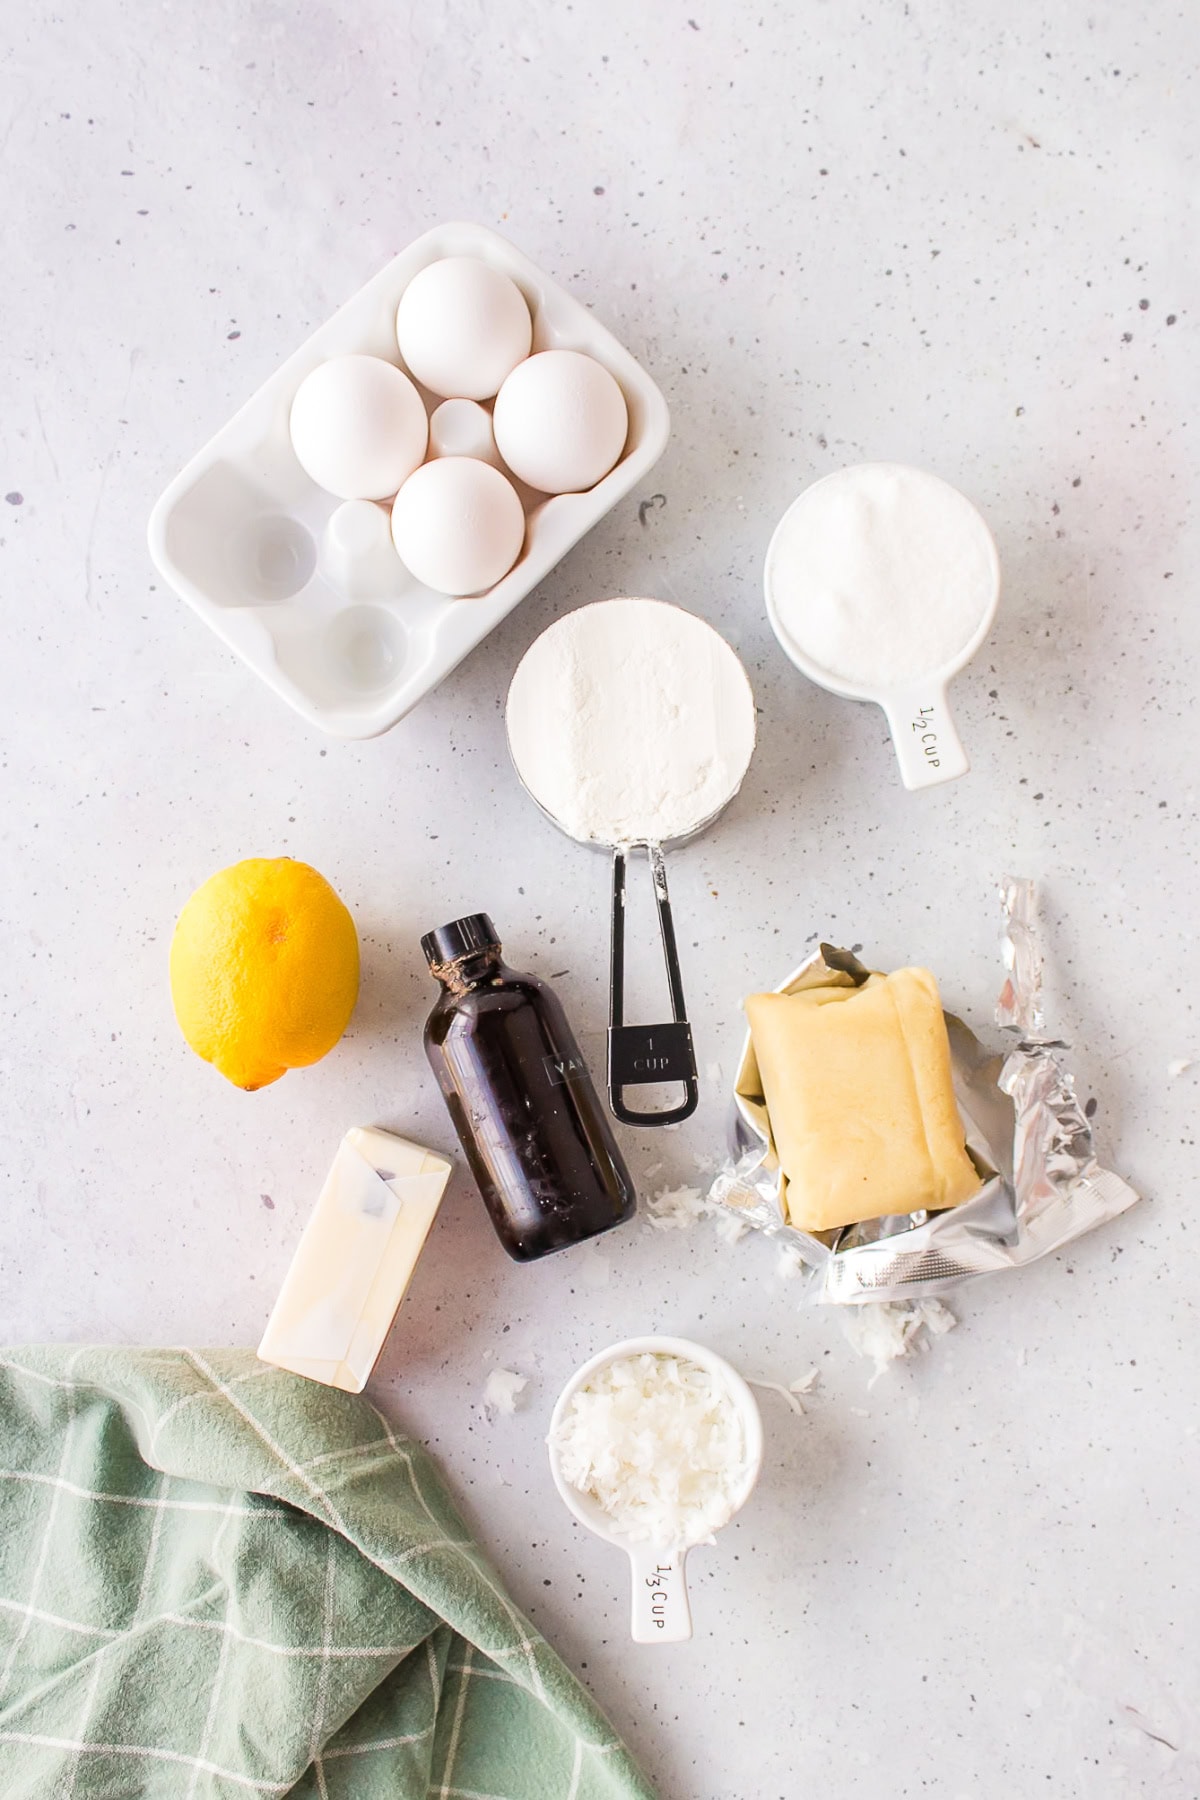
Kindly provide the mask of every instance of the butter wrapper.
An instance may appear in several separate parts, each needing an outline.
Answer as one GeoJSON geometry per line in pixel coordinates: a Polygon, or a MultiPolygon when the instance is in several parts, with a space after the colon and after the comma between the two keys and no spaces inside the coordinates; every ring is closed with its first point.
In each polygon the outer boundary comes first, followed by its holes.
{"type": "MultiPolygon", "coordinates": [[[[1090,1127],[1059,1054],[1067,1046],[1042,1035],[1041,959],[1032,882],[1007,877],[1000,886],[1006,978],[995,1013],[1009,1044],[1000,1054],[987,1049],[964,1022],[946,1013],[954,1085],[967,1147],[983,1183],[977,1194],[951,1210],[890,1216],[815,1235],[797,1229],[787,1221],[779,1166],[753,1048],[748,1032],[735,1082],[730,1158],[716,1176],[708,1197],[750,1227],[766,1232],[794,1250],[809,1271],[807,1298],[837,1304],[917,1299],[951,1291],[976,1276],[1019,1266],[1051,1253],[1132,1206],[1140,1195],[1096,1160],[1090,1127]]],[[[823,944],[775,990],[787,994],[818,986],[861,986],[870,972],[853,954],[823,944]]]]}

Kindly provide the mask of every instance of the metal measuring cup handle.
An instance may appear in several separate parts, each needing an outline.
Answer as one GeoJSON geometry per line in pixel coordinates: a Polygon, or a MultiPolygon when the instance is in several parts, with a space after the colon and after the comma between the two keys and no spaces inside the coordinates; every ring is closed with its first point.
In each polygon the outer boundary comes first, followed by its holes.
{"type": "Polygon", "coordinates": [[[615,1117],[625,1124],[659,1126],[681,1122],[694,1114],[699,1102],[698,1076],[691,1029],[687,1018],[662,846],[648,843],[647,850],[672,1007],[672,1020],[666,1023],[629,1025],[624,1021],[626,858],[633,846],[618,846],[613,853],[613,871],[607,1084],[610,1107],[615,1117]],[[679,1082],[686,1090],[679,1106],[664,1110],[638,1110],[625,1103],[625,1089],[653,1084],[679,1082]]]}

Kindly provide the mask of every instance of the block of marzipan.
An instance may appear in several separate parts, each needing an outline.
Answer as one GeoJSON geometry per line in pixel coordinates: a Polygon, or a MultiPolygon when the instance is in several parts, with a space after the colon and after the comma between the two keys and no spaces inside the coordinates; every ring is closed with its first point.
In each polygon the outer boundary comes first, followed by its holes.
{"type": "Polygon", "coordinates": [[[369,1377],[408,1285],[441,1201],[452,1165],[444,1157],[378,1128],[352,1128],[344,1137],[295,1253],[257,1352],[261,1360],[326,1384],[354,1392],[361,1391],[369,1377]]]}
{"type": "Polygon", "coordinates": [[[980,1178],[965,1150],[963,1129],[953,1091],[948,1039],[936,981],[928,970],[910,967],[886,976],[872,974],[863,986],[831,986],[749,996],[745,1003],[771,1134],[785,1182],[784,1194],[789,1222],[805,1231],[823,1231],[887,1215],[954,1207],[979,1189],[980,1178]]]}

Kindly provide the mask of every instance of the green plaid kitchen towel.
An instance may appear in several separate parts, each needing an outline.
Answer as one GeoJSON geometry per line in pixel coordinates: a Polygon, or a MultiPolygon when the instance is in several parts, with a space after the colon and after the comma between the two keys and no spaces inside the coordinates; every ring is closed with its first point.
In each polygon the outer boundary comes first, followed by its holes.
{"type": "Polygon", "coordinates": [[[460,1521],[425,1450],[394,1432],[370,1403],[265,1366],[249,1352],[51,1347],[0,1354],[0,1793],[4,1800],[244,1800],[255,1794],[358,1800],[653,1800],[652,1792],[598,1709],[505,1593],[460,1521]]]}

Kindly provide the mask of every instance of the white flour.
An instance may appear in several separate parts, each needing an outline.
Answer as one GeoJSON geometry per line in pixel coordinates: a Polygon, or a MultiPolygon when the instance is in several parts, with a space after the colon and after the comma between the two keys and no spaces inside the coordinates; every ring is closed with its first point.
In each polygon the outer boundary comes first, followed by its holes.
{"type": "Polygon", "coordinates": [[[814,667],[853,686],[878,691],[945,669],[964,650],[992,608],[1000,579],[995,548],[984,520],[963,494],[933,475],[898,464],[863,464],[844,469],[809,488],[783,518],[767,556],[767,585],[782,633],[814,667]]]}
{"type": "Polygon", "coordinates": [[[674,605],[647,599],[612,599],[585,606],[556,621],[530,647],[513,677],[507,704],[508,739],[517,772],[534,797],[573,838],[611,845],[662,842],[691,833],[719,811],[739,788],[754,748],[756,720],[750,685],[737,655],[709,625],[674,605]]]}

